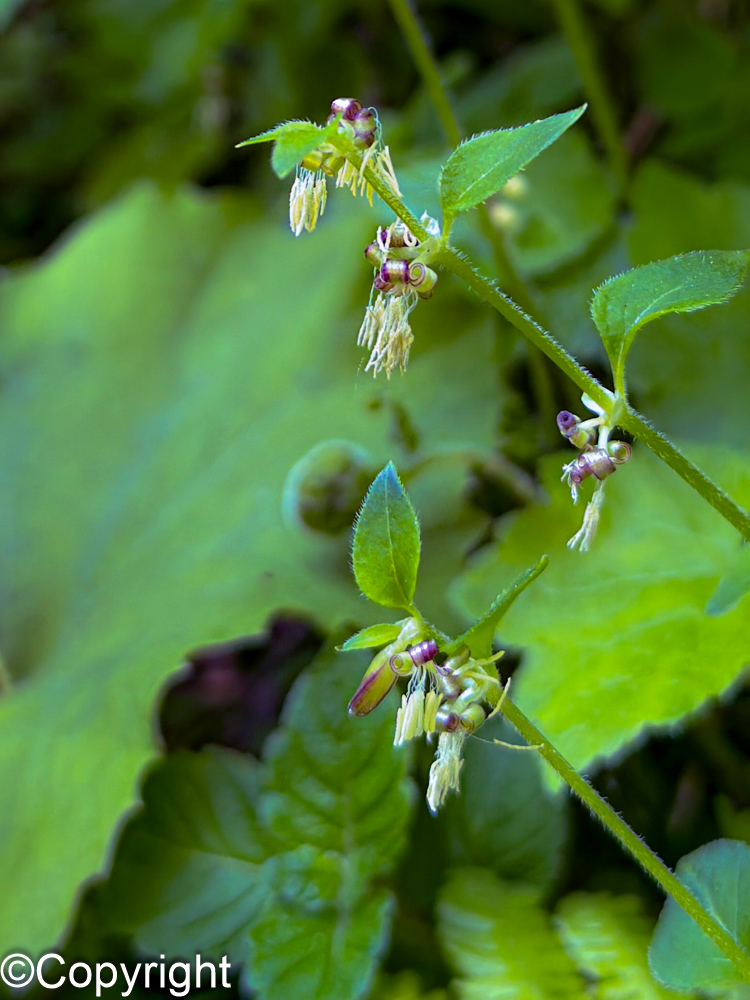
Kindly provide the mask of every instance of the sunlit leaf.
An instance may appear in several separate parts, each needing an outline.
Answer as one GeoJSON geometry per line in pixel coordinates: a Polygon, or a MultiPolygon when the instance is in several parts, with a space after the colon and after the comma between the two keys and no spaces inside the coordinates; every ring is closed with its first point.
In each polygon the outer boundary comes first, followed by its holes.
{"type": "Polygon", "coordinates": [[[420,537],[419,526],[414,509],[400,482],[393,464],[389,463],[378,475],[369,490],[356,522],[352,548],[352,564],[357,583],[364,595],[373,601],[386,607],[408,608],[413,600],[420,554],[420,537]]]}
{"type": "Polygon", "coordinates": [[[542,909],[539,889],[527,887],[515,887],[496,878],[491,872],[480,869],[458,869],[452,875],[443,889],[438,911],[440,936],[446,952],[458,974],[455,986],[460,1000],[482,1000],[495,996],[508,1000],[583,998],[584,983],[554,932],[549,915],[542,909]]]}
{"type": "Polygon", "coordinates": [[[586,105],[576,109],[516,128],[487,132],[469,139],[457,147],[446,162],[441,178],[441,200],[444,211],[449,215],[472,208],[498,191],[506,181],[510,179],[554,141],[582,115],[586,105]]]}
{"type": "Polygon", "coordinates": [[[648,968],[648,945],[652,929],[652,921],[645,916],[641,899],[633,896],[592,895],[577,893],[563,898],[556,911],[556,925],[564,947],[578,969],[595,983],[591,995],[598,1000],[626,1000],[629,996],[641,1000],[677,1000],[677,994],[665,988],[655,981],[648,968]]]}

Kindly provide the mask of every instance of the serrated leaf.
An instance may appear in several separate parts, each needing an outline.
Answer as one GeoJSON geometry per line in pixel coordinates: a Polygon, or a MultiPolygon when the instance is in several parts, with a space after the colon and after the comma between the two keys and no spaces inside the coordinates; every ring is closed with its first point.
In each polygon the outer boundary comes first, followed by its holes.
{"type": "Polygon", "coordinates": [[[639,897],[576,893],[563,898],[557,908],[555,922],[564,947],[578,969],[593,982],[591,996],[597,1000],[677,1000],[677,994],[655,982],[648,968],[648,946],[653,924],[643,913],[643,904],[639,897]]]}
{"type": "Polygon", "coordinates": [[[568,828],[568,797],[554,794],[544,785],[542,774],[544,764],[538,753],[530,750],[516,751],[493,744],[492,739],[523,745],[524,741],[502,717],[496,716],[481,727],[480,738],[467,741],[464,752],[464,765],[461,772],[461,795],[448,799],[443,816],[447,831],[450,862],[455,865],[482,865],[505,880],[547,887],[560,869],[568,828]]]}
{"type": "Polygon", "coordinates": [[[330,1000],[356,1000],[368,993],[377,963],[386,941],[393,908],[393,896],[381,887],[352,897],[346,882],[346,868],[329,857],[318,855],[314,866],[304,856],[299,859],[292,854],[279,859],[274,904],[265,908],[250,930],[251,955],[246,977],[248,984],[264,1000],[299,1000],[302,996],[330,1000]],[[290,872],[290,860],[295,862],[299,870],[290,872]]]}
{"type": "MultiPolygon", "coordinates": [[[[609,480],[596,544],[584,557],[565,548],[567,539],[578,529],[583,511],[571,504],[568,490],[559,481],[561,462],[569,460],[569,453],[543,460],[541,473],[550,502],[529,508],[500,524],[501,541],[477,557],[454,592],[467,613],[477,615],[505,581],[511,580],[527,563],[529,538],[550,553],[550,568],[516,605],[499,630],[499,641],[524,650],[523,664],[514,683],[514,699],[577,769],[588,769],[603,757],[614,757],[643,732],[676,725],[710,698],[726,691],[749,660],[750,629],[746,597],[736,610],[716,618],[705,615],[705,605],[737,544],[736,533],[672,473],[645,450],[635,448],[632,461],[609,480]],[[601,691],[607,691],[606,711],[602,710],[601,691]]],[[[746,457],[716,448],[711,453],[722,484],[743,506],[750,502],[750,464],[746,457]]],[[[689,448],[689,453],[702,465],[702,452],[689,448]]]]}
{"type": "Polygon", "coordinates": [[[591,304],[591,313],[611,362],[616,381],[621,378],[627,354],[638,331],[647,323],[665,314],[690,312],[725,302],[737,292],[743,283],[750,258],[750,251],[696,251],[637,267],[607,281],[595,291],[591,304]]]}
{"type": "Polygon", "coordinates": [[[512,887],[484,869],[461,869],[454,871],[442,891],[438,911],[440,937],[446,952],[460,978],[454,984],[460,1000],[486,1000],[490,996],[508,1000],[584,1000],[584,984],[553,930],[550,917],[542,908],[539,889],[527,887],[512,887]]]}
{"type": "MultiPolygon", "coordinates": [[[[680,859],[675,874],[705,908],[744,949],[750,949],[750,846],[744,842],[717,840],[703,846],[680,859]]],[[[681,991],[728,986],[741,980],[739,974],[730,960],[704,933],[695,922],[670,897],[665,905],[659,918],[649,950],[649,962],[652,973],[667,987],[681,991]]]]}
{"type": "Polygon", "coordinates": [[[391,893],[372,885],[390,870],[401,851],[413,796],[405,774],[405,758],[392,747],[393,715],[383,711],[357,721],[346,716],[345,693],[364,665],[326,654],[297,682],[285,707],[282,728],[270,737],[265,757],[269,771],[259,809],[262,823],[286,854],[276,869],[275,897],[251,929],[252,953],[247,978],[265,1000],[295,1000],[302,996],[317,996],[332,1000],[351,1000],[364,994],[371,984],[379,956],[386,943],[392,900],[391,893]]]}
{"type": "Polygon", "coordinates": [[[454,640],[448,651],[453,651],[462,645],[467,645],[475,658],[488,657],[492,652],[492,643],[499,624],[520,595],[528,587],[542,574],[549,564],[549,558],[544,554],[535,566],[519,575],[511,585],[498,595],[482,618],[454,640]]]}
{"type": "Polygon", "coordinates": [[[194,755],[182,754],[159,763],[144,784],[144,808],[125,830],[104,892],[102,913],[110,929],[133,932],[140,947],[151,953],[229,955],[233,962],[248,960],[247,976],[263,1000],[317,996],[346,1000],[362,995],[371,981],[386,938],[393,897],[384,888],[372,889],[390,871],[402,848],[413,796],[405,771],[405,756],[392,747],[393,715],[387,712],[356,722],[346,716],[345,693],[362,669],[362,657],[340,658],[326,650],[294,686],[284,706],[282,727],[270,738],[263,767],[229,751],[209,750],[194,755]]]}
{"type": "Polygon", "coordinates": [[[336,648],[340,651],[345,651],[359,649],[371,648],[388,644],[397,638],[401,630],[401,625],[397,623],[380,623],[361,630],[347,639],[341,646],[336,648]]]}
{"type": "Polygon", "coordinates": [[[255,817],[261,770],[251,758],[214,747],[197,754],[181,753],[159,762],[147,777],[143,790],[143,809],[126,828],[117,849],[111,876],[104,890],[102,910],[109,928],[133,933],[138,946],[150,954],[229,956],[232,962],[243,961],[247,952],[247,930],[270,891],[268,871],[262,868],[271,848],[255,817]]]}
{"type": "Polygon", "coordinates": [[[392,747],[394,714],[383,709],[359,720],[349,717],[345,709],[349,693],[360,679],[368,659],[366,655],[344,657],[325,654],[297,681],[285,706],[282,727],[271,735],[263,753],[269,769],[260,808],[264,825],[287,850],[310,843],[322,851],[334,851],[347,857],[351,879],[373,872],[381,874],[389,869],[401,849],[411,799],[410,786],[405,777],[405,757],[392,747]]]}
{"type": "Polygon", "coordinates": [[[376,603],[388,607],[409,609],[414,596],[420,551],[420,537],[419,526],[414,509],[400,482],[394,466],[390,461],[371,485],[357,519],[352,546],[352,564],[357,583],[364,595],[376,603]]]}
{"type": "Polygon", "coordinates": [[[271,157],[272,168],[279,178],[284,178],[299,164],[307,154],[311,152],[325,140],[329,134],[328,129],[308,122],[290,122],[276,135],[271,157]]]}
{"type": "Polygon", "coordinates": [[[586,109],[585,105],[576,109],[516,128],[496,130],[473,137],[457,147],[446,162],[441,178],[441,202],[445,213],[449,216],[476,206],[498,191],[502,185],[536,157],[578,119],[586,109]]]}

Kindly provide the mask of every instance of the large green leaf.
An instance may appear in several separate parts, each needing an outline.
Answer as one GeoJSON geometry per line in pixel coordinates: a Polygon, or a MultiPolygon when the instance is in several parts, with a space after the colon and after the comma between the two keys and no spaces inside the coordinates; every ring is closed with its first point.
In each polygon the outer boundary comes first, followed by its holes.
{"type": "Polygon", "coordinates": [[[557,928],[565,949],[581,972],[596,983],[590,995],[597,1000],[625,1000],[632,997],[643,1000],[676,1000],[676,994],[660,985],[653,979],[648,967],[648,944],[653,923],[644,914],[642,900],[633,896],[592,895],[577,893],[565,897],[558,906],[556,913],[557,928]]]}
{"type": "MultiPolygon", "coordinates": [[[[681,858],[676,869],[676,875],[706,909],[746,951],[750,948],[750,846],[742,842],[718,839],[681,858]]],[[[656,927],[649,951],[649,961],[652,972],[665,985],[680,991],[730,986],[742,980],[731,961],[703,932],[693,920],[670,898],[663,909],[656,927]]]]}
{"type": "Polygon", "coordinates": [[[367,598],[386,607],[408,609],[413,600],[419,563],[420,545],[420,530],[415,511],[401,484],[393,464],[389,462],[372,483],[357,518],[352,545],[352,564],[357,583],[367,598]]]}
{"type": "Polygon", "coordinates": [[[148,775],[143,788],[143,808],[126,829],[119,843],[110,878],[98,904],[109,928],[132,932],[139,947],[150,954],[164,953],[173,957],[199,953],[219,957],[228,955],[232,963],[246,959],[247,930],[270,892],[270,874],[262,865],[271,852],[272,842],[258,824],[256,809],[262,772],[252,759],[225,750],[208,749],[198,754],[183,753],[159,762],[148,775]]]}
{"type": "Polygon", "coordinates": [[[528,887],[514,887],[496,878],[491,872],[481,869],[458,869],[452,874],[442,892],[439,907],[439,930],[446,951],[460,977],[455,983],[460,1000],[485,1000],[490,997],[506,1000],[552,1000],[585,997],[584,984],[553,930],[550,917],[541,907],[539,890],[528,887]]]}
{"type": "Polygon", "coordinates": [[[713,251],[694,252],[646,264],[610,279],[597,289],[591,302],[591,313],[611,362],[616,382],[621,380],[627,354],[637,333],[645,324],[666,314],[690,312],[725,302],[737,292],[743,283],[750,259],[750,251],[713,251]]]}
{"type": "Polygon", "coordinates": [[[405,774],[405,755],[392,747],[393,715],[385,710],[362,720],[351,720],[346,713],[347,692],[357,683],[367,657],[341,657],[325,652],[294,686],[285,706],[282,726],[272,737],[262,766],[228,751],[208,750],[196,755],[182,754],[159,763],[145,782],[143,809],[125,830],[99,906],[106,928],[133,932],[138,945],[150,954],[229,956],[233,964],[248,960],[247,976],[264,1000],[292,1000],[301,995],[346,1000],[361,995],[369,983],[386,936],[392,904],[390,895],[380,884],[401,850],[413,795],[405,774]]]}
{"type": "MultiPolygon", "coordinates": [[[[529,539],[550,554],[550,569],[519,599],[501,625],[500,641],[523,648],[525,660],[513,693],[518,702],[576,768],[588,767],[598,758],[616,754],[645,730],[673,725],[730,686],[750,657],[750,622],[746,597],[736,609],[716,618],[706,614],[705,605],[737,544],[736,533],[664,466],[643,449],[635,448],[632,461],[608,481],[599,535],[586,557],[569,551],[564,544],[580,524],[582,509],[571,504],[568,490],[558,481],[562,456],[545,460],[542,476],[551,501],[506,519],[498,543],[479,556],[454,594],[469,614],[480,614],[493,595],[527,565],[529,539]]],[[[721,482],[742,505],[750,502],[750,467],[744,457],[721,451],[713,456],[721,471],[721,482]]]]}
{"type": "Polygon", "coordinates": [[[190,648],[262,630],[274,609],[298,610],[325,624],[375,619],[351,580],[345,539],[332,540],[287,526],[281,514],[281,497],[288,470],[319,440],[336,436],[344,424],[352,441],[366,444],[380,465],[391,451],[384,412],[372,409],[369,389],[357,384],[356,316],[343,315],[342,289],[361,275],[361,261],[349,248],[367,239],[351,217],[339,218],[304,246],[278,226],[249,224],[243,205],[187,194],[166,196],[142,187],[101,213],[38,267],[5,281],[0,296],[2,393],[0,423],[5,469],[2,484],[0,611],[6,659],[18,689],[0,701],[0,877],[6,896],[0,920],[0,949],[45,947],[61,935],[79,882],[101,866],[113,826],[132,799],[138,773],[153,753],[151,706],[163,680],[190,648]],[[290,269],[298,294],[287,295],[290,269]]]}
{"type": "Polygon", "coordinates": [[[585,105],[571,111],[514,128],[483,133],[464,142],[455,149],[447,161],[441,176],[441,200],[444,212],[448,215],[467,210],[479,204],[498,191],[508,181],[580,118],[585,110],[585,105]]]}

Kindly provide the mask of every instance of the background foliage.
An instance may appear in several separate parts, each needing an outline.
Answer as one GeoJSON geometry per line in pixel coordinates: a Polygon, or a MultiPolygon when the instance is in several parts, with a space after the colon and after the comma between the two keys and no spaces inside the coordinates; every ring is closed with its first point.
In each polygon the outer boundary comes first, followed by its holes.
{"type": "MultiPolygon", "coordinates": [[[[557,480],[565,453],[553,423],[557,408],[581,409],[571,385],[544,364],[540,370],[514,332],[447,276],[414,315],[415,344],[408,374],[386,383],[365,378],[355,342],[371,279],[360,252],[389,213],[338,194],[315,234],[295,241],[285,224],[286,189],[268,169],[268,147],[234,151],[234,143],[289,117],[324,120],[331,100],[345,94],[378,108],[409,205],[437,213],[439,165],[450,151],[387,5],[338,0],[276,4],[263,0],[8,0],[0,5],[0,258],[0,435],[3,444],[0,603],[5,680],[0,681],[0,954],[19,949],[133,963],[144,955],[231,954],[238,996],[403,999],[486,996],[501,981],[504,997],[669,996],[647,972],[646,947],[661,902],[653,887],[581,809],[554,789],[536,756],[470,742],[460,796],[434,821],[421,801],[429,758],[392,749],[390,710],[352,721],[345,711],[368,657],[330,651],[351,630],[379,620],[350,577],[348,527],[375,472],[393,459],[422,522],[422,554],[416,602],[444,631],[460,631],[507,583],[547,551],[552,566],[516,603],[499,632],[519,703],[669,864],[718,837],[750,841],[750,699],[742,674],[750,649],[748,549],[722,520],[641,447],[611,484],[596,548],[585,558],[564,548],[580,517],[557,480]]],[[[610,83],[633,176],[619,203],[589,114],[525,169],[523,190],[490,201],[489,215],[554,334],[592,370],[606,378],[605,355],[587,311],[592,288],[628,267],[692,250],[750,247],[750,17],[736,0],[595,0],[583,6],[610,83]]],[[[750,503],[748,289],[720,308],[659,319],[640,334],[627,362],[633,401],[746,506],[750,503]]],[[[564,112],[586,98],[570,47],[546,1],[431,0],[419,5],[466,135],[564,112]]],[[[454,235],[488,274],[497,269],[475,213],[457,220],[454,235]]]]}

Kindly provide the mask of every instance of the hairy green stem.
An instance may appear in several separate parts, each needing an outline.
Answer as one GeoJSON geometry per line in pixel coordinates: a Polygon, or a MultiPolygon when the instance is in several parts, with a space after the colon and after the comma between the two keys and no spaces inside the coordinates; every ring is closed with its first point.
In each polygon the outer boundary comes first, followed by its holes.
{"type": "MultiPolygon", "coordinates": [[[[380,197],[422,242],[437,244],[432,260],[453,273],[503,316],[548,357],[586,394],[608,412],[612,406],[612,397],[609,391],[578,363],[572,355],[509,297],[500,291],[471,266],[466,257],[450,246],[437,242],[372,169],[368,165],[364,170],[364,176],[380,197]]],[[[750,516],[690,461],[643,417],[627,405],[615,422],[645,444],[699,494],[750,543],[750,516]]],[[[350,156],[357,167],[362,163],[350,156]]]]}
{"type": "MultiPolygon", "coordinates": [[[[436,111],[451,146],[456,147],[461,141],[461,128],[452,107],[446,87],[442,83],[439,68],[431,49],[428,38],[420,23],[412,0],[388,0],[430,99],[436,111]]],[[[479,212],[480,225],[483,233],[491,244],[498,273],[504,280],[509,293],[528,314],[537,314],[538,310],[531,291],[517,272],[507,252],[502,235],[493,224],[486,206],[481,206],[479,212]]],[[[528,353],[530,370],[542,426],[554,419],[554,393],[548,368],[536,349],[529,344],[528,353]]]]}
{"type": "Polygon", "coordinates": [[[617,184],[620,195],[624,194],[627,182],[628,168],[627,157],[621,139],[614,108],[599,62],[595,45],[578,0],[553,0],[556,14],[571,49],[580,74],[596,127],[607,155],[608,162],[617,184]]]}
{"type": "Polygon", "coordinates": [[[750,955],[734,940],[726,929],[707,912],[701,904],[602,797],[568,762],[531,722],[518,707],[506,698],[499,707],[500,711],[526,740],[530,744],[538,747],[538,751],[605,827],[639,863],[666,893],[671,896],[730,960],[745,981],[750,982],[750,955]]]}

